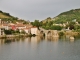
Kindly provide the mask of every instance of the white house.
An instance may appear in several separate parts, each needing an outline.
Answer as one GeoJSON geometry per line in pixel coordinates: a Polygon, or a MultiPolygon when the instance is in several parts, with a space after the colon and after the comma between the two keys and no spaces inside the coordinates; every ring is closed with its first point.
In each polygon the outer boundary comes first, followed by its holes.
{"type": "Polygon", "coordinates": [[[31,30],[31,34],[39,35],[38,34],[38,28],[36,27],[32,27],[31,30]]]}

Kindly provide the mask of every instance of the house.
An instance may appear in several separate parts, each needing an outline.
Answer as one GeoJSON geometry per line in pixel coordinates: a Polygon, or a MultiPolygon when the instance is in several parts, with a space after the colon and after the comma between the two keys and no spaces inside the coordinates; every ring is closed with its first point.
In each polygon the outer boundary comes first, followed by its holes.
{"type": "Polygon", "coordinates": [[[4,35],[4,29],[1,22],[1,18],[0,20],[0,35],[4,35]]]}
{"type": "Polygon", "coordinates": [[[27,28],[23,29],[27,34],[30,34],[31,30],[31,28],[27,28]]]}
{"type": "Polygon", "coordinates": [[[17,24],[15,25],[17,29],[25,29],[27,27],[25,25],[21,24],[17,24]]]}
{"type": "Polygon", "coordinates": [[[9,28],[8,24],[2,24],[2,26],[5,30],[9,30],[9,28]]]}
{"type": "Polygon", "coordinates": [[[25,24],[26,28],[22,29],[28,34],[32,33],[31,32],[31,28],[34,27],[30,24],[27,24],[26,26],[25,24]]]}
{"type": "Polygon", "coordinates": [[[34,26],[30,24],[28,24],[27,23],[26,28],[30,28],[34,26]]]}
{"type": "Polygon", "coordinates": [[[8,25],[9,29],[16,30],[17,29],[15,25],[9,25],[9,27],[8,25]]]}
{"type": "Polygon", "coordinates": [[[4,35],[4,29],[1,25],[0,28],[0,35],[4,35]]]}
{"type": "Polygon", "coordinates": [[[31,30],[31,34],[39,35],[38,34],[38,28],[36,27],[32,27],[31,30]]]}

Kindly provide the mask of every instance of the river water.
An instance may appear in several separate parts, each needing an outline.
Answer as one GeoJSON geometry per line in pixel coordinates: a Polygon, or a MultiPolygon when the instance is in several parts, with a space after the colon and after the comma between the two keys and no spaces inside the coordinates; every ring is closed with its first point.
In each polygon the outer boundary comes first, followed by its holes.
{"type": "Polygon", "coordinates": [[[45,37],[46,38],[42,37],[40,37],[36,36],[38,37],[33,37],[29,38],[31,37],[23,38],[8,39],[0,39],[0,60],[80,60],[80,40],[79,36],[78,38],[75,38],[75,40],[71,40],[67,37],[69,36],[59,38],[45,37]]]}

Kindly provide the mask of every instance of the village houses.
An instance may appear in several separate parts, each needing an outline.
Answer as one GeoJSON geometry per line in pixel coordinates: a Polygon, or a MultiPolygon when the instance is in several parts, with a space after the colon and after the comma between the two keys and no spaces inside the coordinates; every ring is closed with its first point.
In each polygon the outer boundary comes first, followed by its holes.
{"type": "Polygon", "coordinates": [[[34,27],[30,24],[25,24],[16,22],[15,24],[10,22],[11,23],[1,23],[2,22],[0,18],[0,36],[1,35],[5,35],[1,33],[4,33],[4,29],[7,30],[11,30],[9,29],[15,30],[19,29],[20,32],[24,30],[26,32],[24,33],[31,34],[29,33],[37,35],[37,31],[38,31],[37,27],[34,27]]]}

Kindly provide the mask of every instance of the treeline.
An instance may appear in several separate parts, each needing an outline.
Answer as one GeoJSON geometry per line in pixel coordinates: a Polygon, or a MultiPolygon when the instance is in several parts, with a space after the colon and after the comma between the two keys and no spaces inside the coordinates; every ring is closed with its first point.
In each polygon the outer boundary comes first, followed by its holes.
{"type": "Polygon", "coordinates": [[[9,13],[3,12],[0,10],[0,13],[4,14],[4,15],[12,17],[9,13]]]}

